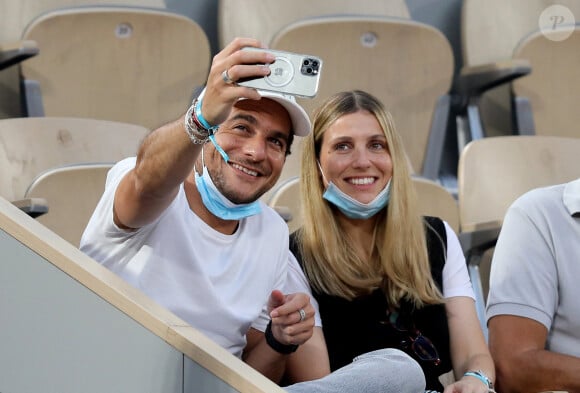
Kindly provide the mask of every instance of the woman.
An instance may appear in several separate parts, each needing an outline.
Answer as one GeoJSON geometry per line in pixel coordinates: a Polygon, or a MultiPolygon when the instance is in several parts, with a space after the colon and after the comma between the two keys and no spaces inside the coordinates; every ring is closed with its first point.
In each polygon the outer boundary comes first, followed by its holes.
{"type": "MultiPolygon", "coordinates": [[[[404,350],[418,361],[425,373],[428,390],[443,391],[439,376],[453,371],[455,382],[447,386],[444,392],[481,393],[491,391],[494,378],[494,366],[477,319],[473,292],[457,237],[447,224],[438,218],[421,216],[418,211],[406,155],[390,116],[376,98],[363,91],[337,93],[321,106],[314,117],[313,132],[304,140],[301,173],[301,188],[304,225],[291,236],[291,248],[306,273],[319,307],[332,370],[336,370],[357,356],[376,349],[393,347],[404,350]]],[[[316,366],[316,359],[311,358],[299,360],[316,366]]],[[[299,351],[288,364],[298,363],[299,351]]]]}

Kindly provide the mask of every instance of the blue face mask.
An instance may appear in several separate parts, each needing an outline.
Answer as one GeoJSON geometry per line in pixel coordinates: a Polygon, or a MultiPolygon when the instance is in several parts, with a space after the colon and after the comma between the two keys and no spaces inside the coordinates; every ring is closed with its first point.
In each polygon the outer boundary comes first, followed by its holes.
{"type": "Polygon", "coordinates": [[[363,220],[373,216],[383,209],[389,203],[389,199],[391,195],[391,179],[383,189],[373,200],[368,203],[364,203],[360,202],[343,192],[336,186],[332,182],[328,183],[328,186],[322,197],[335,206],[347,217],[357,219],[363,220]]]}
{"type": "Polygon", "coordinates": [[[342,191],[330,181],[329,184],[323,195],[323,198],[336,206],[343,214],[352,219],[366,219],[372,217],[385,207],[387,206],[390,198],[390,190],[391,178],[384,189],[369,203],[362,203],[356,200],[342,191]]]}
{"type": "Polygon", "coordinates": [[[217,188],[213,182],[204,163],[203,154],[202,148],[202,174],[200,177],[194,168],[195,182],[199,193],[206,208],[214,215],[225,220],[237,220],[261,213],[261,206],[257,200],[251,203],[245,204],[235,204],[225,197],[217,188]]]}

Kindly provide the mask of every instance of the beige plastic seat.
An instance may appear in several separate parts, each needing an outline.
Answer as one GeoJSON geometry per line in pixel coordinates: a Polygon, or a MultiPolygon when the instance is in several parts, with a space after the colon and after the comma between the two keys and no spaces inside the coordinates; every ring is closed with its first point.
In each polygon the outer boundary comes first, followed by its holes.
{"type": "MultiPolygon", "coordinates": [[[[20,39],[25,28],[35,17],[48,11],[60,8],[80,6],[95,6],[104,3],[97,0],[20,0],[16,1],[12,0],[0,0],[0,39],[7,41],[16,41],[20,39]]],[[[106,5],[114,5],[133,6],[166,9],[165,0],[107,0],[106,5]]]]}
{"type": "MultiPolygon", "coordinates": [[[[430,179],[437,179],[440,165],[449,107],[449,92],[453,74],[453,55],[448,41],[440,31],[430,26],[417,22],[395,18],[364,16],[338,16],[311,18],[288,25],[273,38],[270,47],[305,54],[315,54],[323,59],[318,95],[312,99],[298,99],[299,103],[310,113],[332,94],[345,90],[360,89],[375,95],[393,115],[396,127],[402,138],[414,173],[430,179]]],[[[299,174],[300,143],[296,143],[291,154],[287,159],[281,178],[285,179],[299,174]]]]}
{"type": "MultiPolygon", "coordinates": [[[[413,177],[412,181],[418,197],[418,203],[421,214],[426,215],[439,217],[447,222],[457,233],[459,229],[459,214],[457,202],[453,196],[443,187],[439,184],[431,180],[417,177],[413,177]]],[[[281,214],[288,224],[290,233],[299,228],[302,224],[302,213],[300,203],[300,184],[299,177],[293,177],[288,179],[278,186],[272,194],[268,204],[275,209],[281,214]]]]}
{"type": "Polygon", "coordinates": [[[38,217],[37,220],[75,246],[79,246],[82,234],[103,192],[107,173],[113,164],[76,164],[51,169],[44,172],[32,181],[25,194],[24,198],[42,198],[47,202],[48,212],[38,217]]]}
{"type": "Polygon", "coordinates": [[[284,219],[288,225],[290,234],[291,233],[302,226],[302,211],[300,205],[300,180],[298,176],[294,176],[285,180],[276,187],[274,189],[267,204],[275,209],[284,219]]]}
{"type": "MultiPolygon", "coordinates": [[[[523,38],[543,27],[549,29],[553,26],[553,11],[562,16],[562,7],[568,10],[570,15],[580,16],[580,0],[515,0],[507,2],[500,0],[464,0],[462,5],[461,26],[461,35],[463,59],[463,67],[457,80],[456,86],[461,105],[457,109],[460,135],[460,149],[469,141],[487,136],[510,135],[516,132],[522,134],[534,134],[533,124],[528,120],[531,115],[529,106],[526,101],[521,102],[513,95],[511,82],[518,84],[529,78],[539,78],[548,82],[557,74],[552,72],[546,73],[540,66],[532,64],[538,61],[513,53],[523,38]],[[511,111],[513,104],[516,112],[511,111]],[[516,118],[515,125],[511,118],[516,118]]],[[[564,135],[567,131],[559,130],[551,125],[546,131],[540,131],[539,127],[535,127],[537,132],[564,135]]],[[[551,62],[558,63],[560,59],[545,54],[544,64],[549,57],[551,62]]],[[[544,42],[550,46],[561,47],[562,42],[544,42]]],[[[576,45],[575,53],[579,52],[576,45]]],[[[564,66],[554,66],[560,69],[564,66]]],[[[551,120],[556,121],[556,115],[551,120]]],[[[567,16],[566,22],[571,21],[567,16]]]]}
{"type": "Polygon", "coordinates": [[[39,118],[0,119],[0,196],[10,201],[22,199],[28,187],[36,176],[47,169],[77,163],[115,162],[127,157],[136,155],[139,144],[149,131],[146,127],[132,124],[92,119],[39,117],[39,118]]]}
{"type": "Polygon", "coordinates": [[[199,25],[187,17],[163,10],[138,7],[93,6],[68,8],[50,11],[35,18],[23,33],[23,39],[36,41],[41,54],[21,64],[21,70],[25,88],[26,110],[28,116],[69,116],[102,119],[139,124],[152,129],[177,118],[184,113],[190,103],[195,90],[205,84],[210,62],[210,51],[208,39],[199,25]]]}
{"type": "MultiPolygon", "coordinates": [[[[561,41],[554,41],[546,38],[545,34],[540,31],[536,31],[522,40],[515,50],[514,59],[525,59],[530,62],[533,71],[530,75],[513,81],[513,93],[519,104],[516,110],[518,131],[534,133],[538,135],[554,135],[576,137],[580,137],[580,112],[577,105],[580,100],[580,25],[576,24],[568,37],[561,41]]],[[[549,34],[562,34],[556,31],[549,34]]]]}
{"type": "MultiPolygon", "coordinates": [[[[27,25],[37,16],[47,11],[59,8],[77,6],[102,5],[103,1],[95,0],[0,0],[0,53],[0,70],[3,56],[7,60],[19,62],[28,57],[34,55],[38,48],[34,49],[36,43],[22,42],[22,34],[27,25]],[[19,53],[13,53],[14,47],[18,48],[19,53]],[[20,61],[17,57],[21,57],[20,61]]],[[[18,117],[23,115],[20,97],[20,72],[19,67],[10,67],[0,71],[0,118],[18,117]]],[[[110,5],[116,4],[128,6],[151,7],[162,9],[166,9],[165,0],[107,0],[105,4],[110,5]]]]}
{"type": "Polygon", "coordinates": [[[455,232],[459,234],[459,209],[457,201],[451,193],[437,182],[427,179],[414,176],[412,180],[415,187],[418,199],[418,203],[421,214],[425,215],[438,217],[446,221],[455,232]]]}
{"type": "Polygon", "coordinates": [[[258,39],[265,44],[269,43],[274,35],[281,29],[289,24],[305,18],[334,15],[368,15],[398,17],[408,19],[410,15],[405,0],[391,0],[387,1],[379,0],[315,0],[272,1],[256,0],[218,0],[218,29],[219,43],[222,48],[236,37],[250,37],[258,39]]]}
{"type": "Polygon", "coordinates": [[[463,151],[459,161],[458,193],[460,225],[460,240],[466,256],[471,279],[475,290],[479,316],[485,333],[486,329],[484,309],[488,286],[490,250],[494,247],[505,213],[514,200],[526,192],[534,188],[567,182],[580,177],[580,166],[578,162],[580,147],[580,138],[574,138],[551,136],[525,136],[504,136],[490,137],[470,142],[463,151]],[[480,273],[480,265],[485,260],[485,272],[480,273]]]}

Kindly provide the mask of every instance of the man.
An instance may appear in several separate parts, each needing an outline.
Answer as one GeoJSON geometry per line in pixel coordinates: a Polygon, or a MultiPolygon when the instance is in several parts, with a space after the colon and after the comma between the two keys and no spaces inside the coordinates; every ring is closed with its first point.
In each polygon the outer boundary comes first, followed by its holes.
{"type": "MultiPolygon", "coordinates": [[[[288,356],[313,335],[316,311],[310,300],[308,285],[296,261],[288,251],[288,228],[276,213],[258,200],[278,179],[294,135],[303,136],[310,132],[310,121],[304,110],[290,97],[236,85],[234,81],[249,77],[261,77],[270,73],[267,64],[276,60],[266,52],[240,51],[245,46],[261,47],[257,40],[237,38],[214,57],[205,90],[183,117],[152,132],[143,142],[136,157],[121,161],[108,174],[106,188],[81,240],[81,249],[275,382],[281,379],[288,356]]],[[[348,389],[353,378],[333,376],[288,387],[289,391],[332,392],[341,384],[348,389]]],[[[408,373],[413,391],[421,384],[412,360],[397,356],[388,358],[393,373],[408,373]]],[[[385,385],[385,365],[375,361],[383,354],[368,356],[379,377],[376,382],[385,385]]],[[[324,351],[321,330],[317,327],[316,340],[324,351]]],[[[308,375],[309,379],[325,375],[308,375]]]]}
{"type": "Polygon", "coordinates": [[[573,392],[580,392],[580,315],[578,304],[578,279],[580,272],[580,179],[568,183],[529,191],[514,202],[507,212],[495,250],[492,263],[487,311],[489,331],[489,344],[496,365],[498,390],[504,393],[558,390],[573,392]]]}

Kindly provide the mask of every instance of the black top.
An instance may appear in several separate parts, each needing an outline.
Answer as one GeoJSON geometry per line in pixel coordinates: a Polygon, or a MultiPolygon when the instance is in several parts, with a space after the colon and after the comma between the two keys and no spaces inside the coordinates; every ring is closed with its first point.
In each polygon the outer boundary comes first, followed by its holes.
{"type": "MultiPolygon", "coordinates": [[[[313,295],[319,304],[324,334],[329,353],[331,369],[335,370],[352,362],[353,358],[367,352],[384,348],[396,348],[404,351],[419,362],[424,372],[426,379],[426,389],[442,391],[443,387],[437,377],[448,372],[452,369],[450,352],[448,324],[444,305],[429,305],[416,310],[412,304],[404,302],[398,306],[399,322],[396,329],[389,321],[387,314],[389,306],[382,290],[378,289],[369,295],[359,297],[351,301],[335,296],[319,293],[313,289],[313,295]],[[411,347],[419,332],[433,343],[438,353],[441,362],[422,360],[415,353],[421,349],[411,347]]],[[[443,245],[436,234],[430,230],[426,230],[428,252],[432,276],[441,291],[442,287],[442,273],[445,261],[447,239],[444,224],[440,219],[433,217],[425,217],[426,221],[435,229],[443,241],[443,245]]],[[[290,248],[302,266],[302,258],[300,254],[296,236],[293,233],[290,237],[290,248]]]]}

